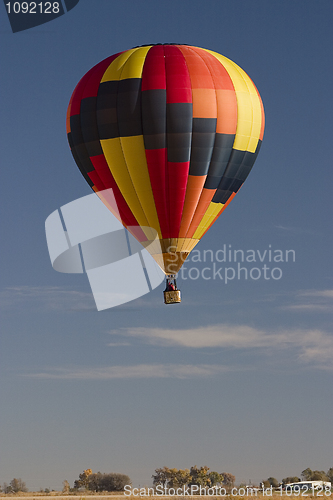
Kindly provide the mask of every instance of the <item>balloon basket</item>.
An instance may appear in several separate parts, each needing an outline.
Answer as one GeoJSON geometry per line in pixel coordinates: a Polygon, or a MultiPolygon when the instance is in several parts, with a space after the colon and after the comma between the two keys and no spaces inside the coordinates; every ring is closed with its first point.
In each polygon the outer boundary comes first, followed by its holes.
{"type": "Polygon", "coordinates": [[[181,301],[181,294],[180,290],[173,290],[171,291],[164,291],[164,303],[167,304],[171,304],[180,303],[181,301]]]}

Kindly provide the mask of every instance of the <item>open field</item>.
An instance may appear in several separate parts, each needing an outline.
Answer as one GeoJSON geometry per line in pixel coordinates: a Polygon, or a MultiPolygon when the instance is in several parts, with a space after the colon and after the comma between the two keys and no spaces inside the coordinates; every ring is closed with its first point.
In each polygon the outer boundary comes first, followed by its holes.
{"type": "Polygon", "coordinates": [[[109,500],[123,499],[128,498],[123,494],[118,494],[120,493],[113,494],[109,492],[97,494],[83,493],[75,493],[67,495],[64,495],[60,492],[51,492],[48,494],[37,492],[29,492],[22,494],[0,494],[0,498],[4,499],[7,498],[11,500],[35,500],[50,500],[50,498],[54,497],[58,500],[74,500],[72,499],[83,500],[89,498],[89,500],[98,499],[109,500]]]}
{"type": "MultiPolygon", "coordinates": [[[[108,492],[102,493],[85,493],[81,492],[65,495],[60,492],[51,492],[47,494],[43,492],[26,492],[28,493],[14,494],[6,494],[0,493],[0,498],[7,499],[16,500],[50,500],[50,497],[55,497],[59,500],[73,500],[74,497],[81,500],[85,500],[88,498],[91,500],[96,499],[111,500],[122,499],[147,498],[147,497],[138,495],[129,495],[119,494],[119,492],[112,493],[108,492]]],[[[261,491],[256,494],[240,495],[226,495],[229,499],[242,500],[256,497],[265,499],[276,500],[283,498],[286,500],[289,498],[295,500],[300,497],[304,500],[304,496],[309,500],[318,500],[333,499],[333,493],[331,492],[327,496],[324,491],[319,494],[297,495],[296,494],[288,495],[283,491],[281,495],[279,492],[274,492],[273,495],[263,495],[261,491]]],[[[189,496],[191,495],[181,496],[169,496],[155,495],[149,497],[152,500],[157,500],[163,498],[163,500],[182,500],[186,498],[198,500],[200,498],[205,497],[211,500],[221,500],[222,496],[199,495],[189,496]]]]}

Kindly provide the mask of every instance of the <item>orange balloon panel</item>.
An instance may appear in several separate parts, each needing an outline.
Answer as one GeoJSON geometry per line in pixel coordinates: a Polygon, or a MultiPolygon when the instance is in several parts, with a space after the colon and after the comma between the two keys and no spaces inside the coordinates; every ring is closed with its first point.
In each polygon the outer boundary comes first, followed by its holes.
{"type": "Polygon", "coordinates": [[[176,274],[190,252],[236,194],[248,175],[258,154],[263,137],[264,125],[264,110],[258,91],[252,81],[242,69],[224,56],[208,50],[185,45],[160,44],[138,47],[113,55],[93,67],[80,81],[74,91],[68,108],[67,119],[68,140],[75,160],[83,176],[96,193],[112,188],[117,205],[119,219],[146,248],[156,237],[161,245],[152,245],[154,257],[166,274],[176,274]]]}

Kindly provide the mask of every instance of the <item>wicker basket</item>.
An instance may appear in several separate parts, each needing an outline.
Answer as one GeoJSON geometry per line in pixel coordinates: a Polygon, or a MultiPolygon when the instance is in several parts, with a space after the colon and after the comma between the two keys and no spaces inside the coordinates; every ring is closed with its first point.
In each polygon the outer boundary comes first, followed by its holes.
{"type": "Polygon", "coordinates": [[[172,291],[164,291],[164,302],[165,304],[169,304],[180,303],[181,301],[181,295],[180,290],[174,290],[172,291]]]}

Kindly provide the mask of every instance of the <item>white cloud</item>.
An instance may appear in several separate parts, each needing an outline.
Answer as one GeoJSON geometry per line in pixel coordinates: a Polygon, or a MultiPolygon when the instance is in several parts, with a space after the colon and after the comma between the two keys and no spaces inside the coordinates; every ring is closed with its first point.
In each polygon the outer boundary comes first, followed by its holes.
{"type": "MultiPolygon", "coordinates": [[[[212,326],[189,329],[179,329],[175,330],[158,328],[129,328],[121,330],[122,336],[129,336],[143,339],[151,344],[191,348],[195,349],[204,348],[226,348],[240,350],[256,350],[257,355],[264,350],[274,354],[277,349],[284,350],[293,350],[296,360],[313,364],[320,368],[325,369],[333,368],[332,362],[333,356],[333,336],[327,332],[319,329],[287,329],[276,331],[267,331],[244,325],[236,325],[221,324],[212,326]]],[[[114,331],[110,334],[119,334],[119,331],[114,331]]]]}
{"type": "Polygon", "coordinates": [[[325,290],[304,290],[299,292],[300,297],[301,296],[320,297],[329,298],[333,299],[333,290],[329,289],[325,290]]]}
{"type": "Polygon", "coordinates": [[[149,343],[170,346],[181,346],[194,348],[213,347],[232,347],[241,348],[251,347],[254,345],[262,347],[269,344],[268,335],[261,331],[251,327],[244,325],[237,326],[221,324],[212,326],[184,329],[151,328],[135,327],[125,328],[120,330],[122,335],[134,337],[145,338],[149,343]]]}
{"type": "MultiPolygon", "coordinates": [[[[255,352],[256,356],[273,355],[278,351],[292,352],[294,360],[321,369],[332,369],[333,349],[333,336],[322,329],[272,329],[274,328],[262,329],[246,325],[219,324],[202,327],[184,329],[131,327],[111,331],[110,334],[118,337],[109,343],[109,347],[132,346],[132,339],[138,339],[148,344],[191,349],[216,348],[241,350],[251,353],[255,352]]],[[[55,287],[39,286],[35,287],[18,286],[4,289],[0,294],[0,305],[6,308],[21,307],[54,309],[59,310],[95,310],[92,294],[55,287]]],[[[218,365],[207,366],[203,365],[137,365],[133,367],[109,367],[102,369],[73,370],[68,372],[64,369],[33,376],[47,376],[53,378],[112,378],[148,377],[151,372],[158,377],[185,376],[213,375],[232,368],[218,365]]],[[[294,303],[283,308],[302,312],[320,311],[325,312],[332,310],[333,289],[324,290],[301,290],[297,292],[294,303]]]]}
{"type": "Polygon", "coordinates": [[[282,224],[273,226],[280,230],[292,232],[296,234],[308,234],[315,235],[319,233],[312,230],[298,227],[284,226],[282,224]]]}
{"type": "MultiPolygon", "coordinates": [[[[257,368],[258,356],[275,355],[278,349],[287,353],[289,360],[291,353],[292,360],[304,366],[326,370],[332,370],[333,348],[333,336],[321,330],[284,330],[277,332],[269,332],[244,325],[236,326],[219,324],[205,328],[171,330],[156,328],[131,328],[122,330],[121,335],[144,339],[152,344],[190,348],[226,348],[238,350],[244,349],[251,353],[256,352],[256,365],[251,362],[244,364],[244,359],[240,365],[216,364],[141,364],[126,366],[88,367],[78,367],[47,369],[38,373],[26,374],[25,377],[41,379],[86,380],[96,380],[165,378],[187,379],[192,378],[215,377],[228,372],[243,371],[257,368]]],[[[115,345],[127,345],[126,341],[115,345]]]]}
{"type": "Polygon", "coordinates": [[[129,346],[133,345],[129,342],[110,342],[112,343],[108,343],[107,346],[110,347],[128,346],[129,346]]]}
{"type": "Polygon", "coordinates": [[[8,309],[20,307],[38,308],[45,308],[53,310],[65,310],[74,309],[78,310],[95,309],[94,301],[91,293],[87,293],[54,286],[14,286],[6,288],[0,292],[0,298],[1,308],[8,309]]]}
{"type": "MultiPolygon", "coordinates": [[[[0,293],[0,309],[12,309],[28,307],[31,310],[61,310],[65,311],[72,310],[90,310],[97,311],[93,295],[90,290],[87,292],[83,292],[76,290],[54,286],[32,286],[21,285],[4,288],[0,293]]],[[[160,307],[162,301],[154,297],[148,301],[141,298],[129,302],[118,306],[118,309],[140,309],[143,307],[160,307]]]]}
{"type": "Polygon", "coordinates": [[[312,303],[309,303],[305,304],[297,304],[285,306],[281,307],[286,310],[305,312],[312,312],[316,311],[327,312],[331,312],[332,308],[328,305],[318,304],[312,303]]]}
{"type": "Polygon", "coordinates": [[[331,313],[329,312],[333,312],[333,289],[328,289],[324,290],[301,290],[297,292],[295,299],[296,302],[282,307],[283,309],[298,312],[313,312],[317,311],[331,313]]]}
{"type": "Polygon", "coordinates": [[[118,366],[91,368],[60,368],[38,373],[24,375],[29,378],[48,379],[95,380],[128,379],[149,378],[173,378],[186,379],[194,377],[210,377],[224,372],[235,371],[241,368],[231,366],[200,364],[201,365],[181,364],[141,364],[129,366],[118,366]]]}

